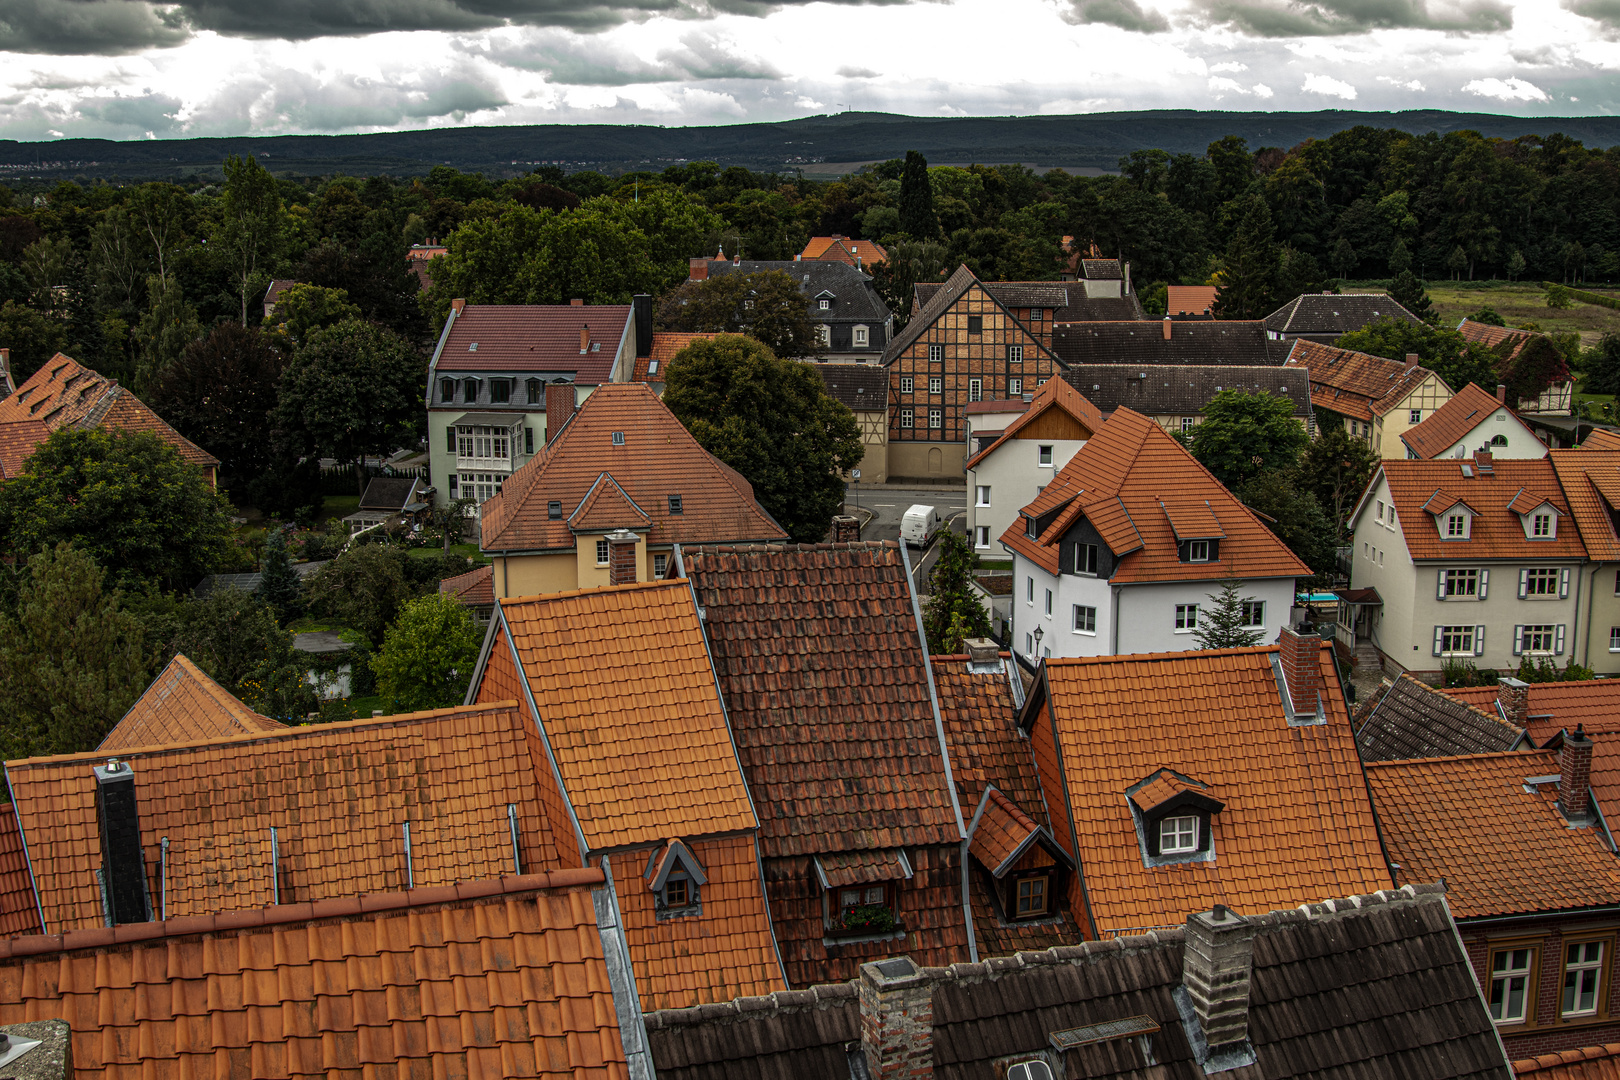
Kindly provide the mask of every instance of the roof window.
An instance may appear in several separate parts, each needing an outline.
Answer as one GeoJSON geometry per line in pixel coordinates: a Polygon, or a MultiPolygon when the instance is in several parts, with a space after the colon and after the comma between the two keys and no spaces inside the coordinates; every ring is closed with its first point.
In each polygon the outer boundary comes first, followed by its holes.
{"type": "Polygon", "coordinates": [[[674,515],[678,515],[683,513],[683,505],[682,496],[678,494],[672,494],[668,496],[669,512],[674,515]]]}
{"type": "Polygon", "coordinates": [[[471,342],[468,346],[468,352],[476,352],[478,349],[478,342],[471,342]]]}
{"type": "Polygon", "coordinates": [[[619,431],[614,431],[611,435],[611,441],[613,446],[625,446],[625,437],[623,432],[619,431]]]}
{"type": "Polygon", "coordinates": [[[562,518],[562,505],[560,501],[556,500],[550,500],[547,505],[548,519],[556,520],[562,518]]]}
{"type": "Polygon", "coordinates": [[[1169,769],[1160,769],[1126,789],[1126,794],[1136,828],[1144,866],[1150,867],[1184,862],[1213,861],[1214,855],[1212,818],[1224,808],[1224,803],[1214,797],[1208,785],[1169,769]]]}
{"type": "Polygon", "coordinates": [[[706,875],[702,867],[686,844],[678,840],[669,840],[662,849],[655,850],[648,862],[644,875],[649,888],[654,894],[655,918],[660,921],[671,918],[702,914],[701,901],[701,889],[707,882],[706,875]]]}

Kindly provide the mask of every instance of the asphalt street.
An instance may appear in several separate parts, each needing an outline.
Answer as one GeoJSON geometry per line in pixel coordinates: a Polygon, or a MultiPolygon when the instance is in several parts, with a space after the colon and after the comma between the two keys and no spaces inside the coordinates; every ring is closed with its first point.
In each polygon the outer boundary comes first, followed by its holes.
{"type": "MultiPolygon", "coordinates": [[[[850,490],[846,496],[846,506],[852,508],[858,505],[875,515],[861,533],[863,540],[898,540],[902,517],[911,505],[932,505],[957,535],[965,535],[966,489],[961,486],[906,488],[873,485],[850,490]]],[[[909,552],[919,593],[924,593],[928,573],[937,554],[937,545],[931,545],[925,554],[914,549],[909,552]]]]}

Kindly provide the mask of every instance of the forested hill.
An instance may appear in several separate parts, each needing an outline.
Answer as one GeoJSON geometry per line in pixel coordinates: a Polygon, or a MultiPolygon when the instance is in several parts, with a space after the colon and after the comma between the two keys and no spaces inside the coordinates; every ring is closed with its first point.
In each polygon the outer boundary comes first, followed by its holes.
{"type": "Polygon", "coordinates": [[[144,178],[217,174],[226,155],[252,153],[279,175],[420,175],[441,164],[498,177],[523,173],[541,162],[612,173],[653,169],[682,160],[710,160],[764,170],[888,160],[915,148],[936,164],[1021,162],[1030,166],[1114,169],[1121,155],[1143,147],[1201,154],[1209,143],[1229,134],[1243,136],[1251,147],[1288,147],[1360,124],[1419,133],[1470,130],[1503,138],[1560,132],[1591,147],[1606,148],[1620,143],[1620,117],[1520,117],[1432,110],[1393,113],[1334,110],[1304,113],[1223,112],[1186,110],[1019,117],[926,118],[853,112],[781,122],[708,127],[565,125],[457,128],[381,134],[139,141],[66,139],[43,143],[0,142],[0,179],[68,176],[144,178]]]}

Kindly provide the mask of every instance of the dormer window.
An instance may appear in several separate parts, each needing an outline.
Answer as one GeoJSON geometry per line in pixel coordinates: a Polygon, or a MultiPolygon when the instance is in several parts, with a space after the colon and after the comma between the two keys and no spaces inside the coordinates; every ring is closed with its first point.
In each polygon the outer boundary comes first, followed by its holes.
{"type": "Polygon", "coordinates": [[[1038,535],[1035,518],[1031,516],[1026,515],[1025,519],[1026,525],[1026,536],[1034,540],[1038,535]]]}
{"type": "Polygon", "coordinates": [[[818,301],[818,309],[823,311],[830,310],[831,305],[831,301],[827,299],[822,299],[818,301]]]}
{"type": "Polygon", "coordinates": [[[543,400],[543,389],[541,381],[535,378],[526,379],[526,396],[528,404],[540,404],[543,400]]]}
{"type": "Polygon", "coordinates": [[[1183,862],[1209,861],[1214,858],[1212,820],[1225,807],[1204,783],[1169,769],[1161,769],[1126,789],[1126,794],[1136,827],[1144,865],[1151,867],[1183,862]]]}
{"type": "Polygon", "coordinates": [[[1466,539],[1469,533],[1468,524],[1468,517],[1464,514],[1458,513],[1447,515],[1446,520],[1446,538],[1451,539],[1466,539]]]}
{"type": "Polygon", "coordinates": [[[813,873],[823,887],[825,927],[830,935],[840,938],[886,936],[902,929],[899,918],[902,884],[913,876],[912,867],[903,850],[897,848],[815,856],[812,860],[813,873]]]}
{"type": "Polygon", "coordinates": [[[1554,537],[1555,529],[1555,517],[1550,513],[1538,513],[1531,516],[1531,537],[1535,539],[1549,539],[1554,537]]]}
{"type": "Polygon", "coordinates": [[[440,380],[440,402],[449,403],[454,401],[456,384],[454,379],[446,378],[440,380]]]}
{"type": "Polygon", "coordinates": [[[468,379],[463,382],[463,403],[476,403],[478,400],[479,386],[479,380],[475,379],[468,379]]]}
{"type": "Polygon", "coordinates": [[[644,875],[654,896],[655,918],[661,921],[665,919],[701,915],[701,891],[707,880],[703,869],[685,843],[672,839],[661,849],[655,851],[649,861],[644,875]]]}
{"type": "Polygon", "coordinates": [[[1192,540],[1187,543],[1187,562],[1196,563],[1208,562],[1210,557],[1210,542],[1206,540],[1192,540]]]}
{"type": "Polygon", "coordinates": [[[1199,829],[1199,818],[1195,815],[1179,815],[1162,818],[1159,823],[1159,849],[1161,854],[1165,855],[1191,853],[1198,851],[1199,829]]]}

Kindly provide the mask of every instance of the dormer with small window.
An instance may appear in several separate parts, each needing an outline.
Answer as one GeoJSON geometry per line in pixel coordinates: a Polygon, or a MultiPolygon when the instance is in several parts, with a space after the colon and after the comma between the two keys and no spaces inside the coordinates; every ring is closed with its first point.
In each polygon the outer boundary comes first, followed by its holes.
{"type": "Polygon", "coordinates": [[[828,290],[824,290],[817,294],[815,298],[817,310],[824,311],[830,311],[836,298],[835,294],[828,290]]]}
{"type": "Polygon", "coordinates": [[[1209,500],[1171,504],[1160,503],[1177,541],[1179,561],[1183,563],[1203,563],[1218,562],[1220,558],[1220,543],[1226,536],[1209,500]]]}
{"type": "Polygon", "coordinates": [[[1127,788],[1126,794],[1135,823],[1144,866],[1151,867],[1177,863],[1214,861],[1213,818],[1225,807],[1204,783],[1166,768],[1162,768],[1127,788]]]}
{"type": "Polygon", "coordinates": [[[1521,489],[1508,506],[1509,511],[1519,514],[1525,537],[1530,540],[1556,540],[1560,511],[1543,496],[1521,489]]]}
{"type": "Polygon", "coordinates": [[[1458,496],[1444,491],[1436,491],[1422,508],[1431,515],[1435,521],[1439,538],[1446,541],[1466,541],[1471,539],[1472,525],[1476,512],[1458,496]]]}
{"type": "Polygon", "coordinates": [[[1069,857],[1054,841],[1048,832],[996,787],[986,787],[968,829],[969,851],[983,875],[999,921],[1004,925],[1056,917],[1067,888],[1067,875],[1072,867],[1069,857]]]}
{"type": "Polygon", "coordinates": [[[903,848],[893,848],[817,855],[812,858],[812,870],[823,892],[824,930],[828,937],[841,940],[853,938],[874,940],[896,937],[905,929],[900,917],[901,891],[915,874],[903,848]]]}
{"type": "Polygon", "coordinates": [[[708,881],[702,867],[686,844],[679,840],[670,840],[661,848],[655,850],[649,860],[644,876],[654,896],[655,919],[659,920],[702,915],[701,891],[708,881]]]}

